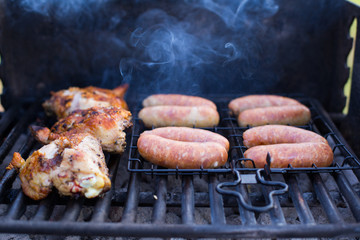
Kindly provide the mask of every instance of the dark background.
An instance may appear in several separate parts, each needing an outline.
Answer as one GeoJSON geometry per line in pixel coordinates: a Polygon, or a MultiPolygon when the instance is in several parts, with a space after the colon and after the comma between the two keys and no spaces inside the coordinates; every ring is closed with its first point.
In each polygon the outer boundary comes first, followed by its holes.
{"type": "MultiPolygon", "coordinates": [[[[353,41],[348,36],[349,27],[358,10],[345,1],[331,0],[242,0],[238,1],[224,0],[149,1],[77,0],[66,1],[46,0],[3,0],[0,6],[0,28],[1,74],[5,87],[4,105],[10,105],[15,99],[46,99],[50,92],[73,86],[85,87],[89,85],[112,88],[124,83],[130,83],[127,99],[137,99],[139,95],[146,95],[154,93],[179,93],[205,96],[209,94],[236,95],[259,93],[288,94],[299,94],[318,99],[329,113],[340,113],[346,104],[342,89],[350,73],[345,62],[353,41]]],[[[354,133],[359,129],[359,83],[354,81],[349,114],[337,123],[354,148],[360,148],[354,133]]],[[[354,71],[354,79],[359,75],[354,71]]]]}

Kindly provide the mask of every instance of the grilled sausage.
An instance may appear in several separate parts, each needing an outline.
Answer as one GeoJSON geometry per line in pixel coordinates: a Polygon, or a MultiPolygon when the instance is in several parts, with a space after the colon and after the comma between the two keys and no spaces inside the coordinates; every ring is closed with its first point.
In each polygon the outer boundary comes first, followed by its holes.
{"type": "MultiPolygon", "coordinates": [[[[244,146],[250,148],[244,152],[244,157],[253,160],[257,168],[262,168],[266,163],[266,157],[268,152],[272,158],[271,167],[276,168],[282,168],[286,167],[290,164],[294,167],[310,167],[314,164],[319,167],[323,167],[331,165],[333,158],[333,153],[331,148],[324,137],[310,131],[290,126],[268,125],[267,126],[255,127],[244,132],[243,137],[244,146]]],[[[245,167],[253,167],[251,161],[245,161],[245,167]]]]}
{"type": "MultiPolygon", "coordinates": [[[[263,168],[266,163],[266,158],[268,152],[272,158],[271,167],[274,168],[286,168],[290,164],[294,167],[311,167],[313,163],[318,167],[326,167],[332,164],[333,159],[333,155],[331,147],[328,144],[320,142],[306,142],[308,143],[286,144],[264,145],[260,146],[256,146],[246,150],[244,154],[245,158],[253,159],[256,168],[263,168]]],[[[243,164],[247,167],[253,167],[251,161],[247,161],[243,164]]]]}
{"type": "Polygon", "coordinates": [[[212,127],[218,125],[220,117],[216,109],[206,106],[150,106],[142,109],[139,113],[139,117],[144,123],[147,128],[156,127],[176,126],[195,127],[212,127]]]}
{"type": "Polygon", "coordinates": [[[251,126],[259,126],[269,124],[278,124],[303,125],[309,122],[311,118],[311,114],[309,109],[294,99],[273,95],[252,95],[239,98],[233,100],[229,103],[229,107],[233,114],[237,116],[238,123],[240,127],[251,126]]]}
{"type": "Polygon", "coordinates": [[[229,143],[227,139],[220,135],[206,130],[181,127],[167,127],[151,130],[153,131],[146,131],[140,135],[137,144],[138,150],[141,156],[154,164],[169,168],[189,169],[208,168],[214,168],[219,167],[225,164],[228,157],[229,143]]]}
{"type": "Polygon", "coordinates": [[[207,99],[195,96],[191,96],[176,94],[156,94],[150,96],[143,100],[143,105],[144,107],[157,106],[169,105],[176,106],[207,106],[212,108],[216,110],[217,109],[215,104],[211,101],[207,99]]]}
{"type": "Polygon", "coordinates": [[[315,142],[320,142],[327,143],[326,139],[320,135],[314,132],[295,127],[290,126],[274,125],[268,125],[264,126],[255,127],[247,130],[243,133],[243,141],[244,145],[248,148],[259,145],[267,145],[287,143],[292,143],[315,142]]]}
{"type": "Polygon", "coordinates": [[[249,109],[257,108],[261,108],[275,106],[296,105],[301,105],[301,103],[294,99],[286,97],[274,95],[247,95],[249,96],[240,97],[235,99],[230,102],[228,106],[229,108],[235,116],[237,116],[243,111],[249,109]]]}
{"type": "Polygon", "coordinates": [[[238,122],[239,126],[243,127],[248,126],[260,126],[268,124],[296,125],[294,126],[304,125],[310,121],[311,115],[310,110],[306,106],[302,105],[290,105],[288,106],[280,106],[261,108],[248,109],[240,113],[238,117],[238,122]]]}
{"type": "Polygon", "coordinates": [[[155,94],[157,95],[152,95],[143,100],[143,104],[144,108],[139,112],[139,118],[143,120],[145,126],[149,128],[153,126],[156,127],[177,126],[194,127],[212,127],[218,125],[220,118],[215,105],[212,101],[200,97],[175,94],[155,94]]]}

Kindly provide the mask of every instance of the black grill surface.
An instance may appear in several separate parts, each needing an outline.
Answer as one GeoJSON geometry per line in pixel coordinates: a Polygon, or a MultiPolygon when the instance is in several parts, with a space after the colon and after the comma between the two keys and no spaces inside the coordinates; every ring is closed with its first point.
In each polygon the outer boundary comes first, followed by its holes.
{"type": "Polygon", "coordinates": [[[360,235],[359,161],[348,146],[337,129],[316,99],[296,98],[309,107],[312,113],[312,120],[310,124],[300,127],[314,131],[326,137],[333,149],[335,158],[334,164],[326,169],[315,166],[310,168],[258,169],[243,167],[243,152],[246,150],[242,144],[242,134],[247,128],[238,127],[235,118],[228,113],[227,105],[231,98],[220,96],[206,96],[217,104],[221,119],[220,126],[208,130],[220,133],[229,139],[231,146],[228,163],[222,168],[210,170],[204,169],[195,169],[187,170],[158,168],[141,158],[137,152],[136,143],[138,137],[145,129],[136,115],[141,106],[139,102],[133,105],[134,127],[129,133],[127,150],[122,156],[106,154],[112,180],[112,189],[101,198],[92,199],[60,197],[55,190],[45,200],[33,201],[22,193],[16,171],[12,170],[6,171],[5,168],[10,161],[14,151],[19,151],[24,158],[41,146],[34,141],[26,127],[34,121],[48,121],[43,115],[39,104],[13,106],[2,115],[0,121],[0,132],[2,143],[0,147],[1,166],[0,195],[0,232],[51,235],[111,236],[134,237],[157,237],[210,238],[271,237],[319,237],[356,236],[360,235]],[[235,195],[218,193],[225,184],[225,190],[239,194],[246,206],[235,195]],[[289,190],[284,193],[271,197],[272,192],[285,190],[284,185],[289,190]],[[271,203],[271,208],[265,212],[258,210],[271,203]],[[288,217],[289,209],[293,210],[293,218],[288,217]],[[319,218],[317,208],[324,216],[323,220],[319,218]],[[176,215],[176,221],[168,219],[170,215],[176,215]],[[199,212],[205,217],[199,221],[199,212]],[[249,210],[248,206],[255,208],[249,210]]]}

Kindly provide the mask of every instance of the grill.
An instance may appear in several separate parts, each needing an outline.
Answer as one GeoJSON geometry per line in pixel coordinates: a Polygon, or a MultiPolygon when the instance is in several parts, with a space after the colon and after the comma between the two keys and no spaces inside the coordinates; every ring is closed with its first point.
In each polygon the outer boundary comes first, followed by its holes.
{"type": "Polygon", "coordinates": [[[221,114],[221,125],[211,130],[222,134],[231,140],[231,148],[228,162],[223,168],[208,170],[204,169],[174,170],[156,168],[139,157],[136,148],[137,137],[144,129],[140,120],[136,118],[137,108],[133,110],[135,116],[133,129],[128,135],[129,148],[122,156],[108,154],[106,158],[112,180],[112,190],[102,198],[94,199],[72,199],[60,196],[55,192],[42,201],[36,202],[26,197],[21,190],[14,170],[4,171],[14,151],[18,151],[25,156],[39,147],[30,134],[26,131],[26,127],[34,121],[49,122],[42,114],[33,114],[41,111],[38,102],[22,108],[15,106],[5,113],[0,120],[1,126],[9,126],[1,132],[3,140],[0,153],[3,159],[0,194],[2,210],[0,225],[0,232],[55,235],[110,236],[135,237],[182,237],[186,238],[209,237],[329,237],[358,235],[360,230],[359,162],[321,106],[316,100],[307,98],[297,98],[309,107],[313,115],[310,125],[300,127],[315,131],[327,138],[334,150],[336,164],[326,168],[313,167],[301,169],[288,168],[280,169],[265,168],[260,170],[242,167],[244,149],[241,139],[242,132],[248,128],[241,128],[236,125],[236,120],[228,114],[227,103],[232,98],[217,96],[209,96],[217,105],[221,114]],[[303,192],[302,187],[304,181],[311,181],[311,191],[303,192]],[[297,216],[296,222],[292,222],[287,215],[290,207],[297,216]],[[116,180],[124,175],[128,178],[127,184],[123,186],[116,180]],[[207,221],[199,220],[198,212],[208,213],[207,221]],[[326,219],[319,220],[314,209],[320,209],[326,219]],[[336,190],[328,190],[330,181],[337,185],[336,190]],[[111,217],[113,211],[121,211],[117,218],[111,217]],[[169,214],[179,217],[176,221],[169,219],[169,214]],[[233,213],[229,214],[230,208],[233,213]]]}
{"type": "MultiPolygon", "coordinates": [[[[346,116],[341,113],[346,103],[343,88],[351,72],[345,63],[354,41],[349,35],[349,29],[354,19],[359,19],[360,12],[358,7],[346,1],[312,0],[293,1],[281,0],[235,1],[160,1],[79,0],[71,1],[2,0],[0,4],[0,76],[4,83],[4,93],[1,98],[6,110],[0,117],[0,233],[15,235],[20,234],[53,236],[98,236],[142,238],[150,237],[159,238],[275,238],[360,236],[360,147],[359,143],[360,119],[360,47],[355,48],[349,111],[346,116]],[[23,195],[16,170],[5,170],[16,150],[25,158],[42,146],[31,136],[28,126],[32,124],[51,126],[54,120],[46,117],[40,103],[49,96],[49,92],[75,86],[83,87],[91,85],[112,89],[121,83],[130,83],[126,98],[134,117],[134,127],[127,132],[127,148],[123,156],[105,154],[112,182],[112,189],[101,198],[91,199],[62,197],[54,190],[45,200],[34,201],[23,195]],[[216,103],[221,119],[219,126],[206,129],[224,135],[230,142],[229,159],[225,166],[215,169],[165,169],[149,163],[139,155],[136,144],[139,136],[146,129],[137,115],[141,107],[141,99],[153,93],[178,93],[205,97],[216,103]],[[327,139],[334,152],[334,164],[328,167],[294,168],[290,165],[280,169],[271,168],[270,161],[264,169],[245,168],[244,148],[242,136],[247,127],[239,127],[227,106],[230,100],[240,95],[257,94],[281,94],[297,99],[312,110],[311,123],[299,127],[318,133],[327,139]]],[[[359,26],[355,45],[360,46],[359,26]]]]}
{"type": "MultiPolygon", "coordinates": [[[[141,157],[137,151],[137,140],[140,133],[146,130],[143,125],[140,119],[135,117],[131,140],[128,167],[129,172],[141,172],[152,175],[188,175],[204,175],[214,173],[228,173],[236,169],[243,173],[254,173],[257,168],[245,168],[242,163],[253,160],[244,158],[244,152],[247,148],[242,144],[242,134],[250,127],[239,127],[237,124],[237,119],[231,115],[227,106],[230,100],[234,99],[235,95],[233,98],[218,97],[212,100],[217,103],[221,118],[220,124],[213,128],[203,128],[222,135],[226,137],[231,141],[230,156],[230,161],[223,167],[216,169],[165,169],[157,168],[157,166],[149,163],[141,157]]],[[[340,170],[348,170],[360,168],[360,163],[344,144],[337,134],[333,131],[333,124],[326,113],[315,99],[304,98],[298,97],[297,100],[308,107],[311,110],[312,118],[311,122],[305,126],[300,126],[301,128],[314,131],[323,136],[332,143],[333,151],[338,150],[341,152],[338,159],[334,161],[334,165],[330,167],[318,167],[314,164],[312,168],[293,168],[290,164],[288,168],[273,169],[268,173],[279,173],[283,174],[290,173],[313,172],[334,172],[340,170]]],[[[137,107],[134,112],[140,111],[141,106],[137,107]]],[[[288,96],[294,98],[294,96],[288,96]]],[[[253,162],[252,165],[255,166],[253,162]]]]}

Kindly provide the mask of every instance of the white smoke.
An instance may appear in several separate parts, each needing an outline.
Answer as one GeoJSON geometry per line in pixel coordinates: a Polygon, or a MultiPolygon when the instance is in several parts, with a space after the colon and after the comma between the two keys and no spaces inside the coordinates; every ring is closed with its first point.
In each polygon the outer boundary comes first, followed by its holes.
{"type": "MultiPolygon", "coordinates": [[[[132,81],[133,75],[142,72],[151,72],[150,80],[146,75],[143,88],[153,91],[187,91],[191,89],[190,93],[195,94],[202,91],[198,86],[205,86],[204,81],[216,81],[218,86],[221,87],[221,81],[215,79],[215,75],[211,76],[211,71],[218,71],[210,66],[219,66],[226,71],[226,66],[238,60],[245,61],[242,65],[249,69],[253,63],[248,61],[250,54],[256,56],[260,54],[261,48],[257,39],[257,34],[263,32],[265,27],[263,21],[277,13],[278,5],[272,0],[260,0],[220,1],[208,0],[194,1],[188,0],[176,16],[159,9],[152,9],[145,12],[137,18],[136,27],[129,40],[129,44],[133,47],[134,57],[121,59],[120,71],[125,81],[132,81]]],[[[238,69],[246,79],[252,71],[242,71],[240,65],[238,69]]]]}
{"type": "MultiPolygon", "coordinates": [[[[93,56],[92,62],[101,65],[109,59],[107,55],[112,57],[114,61],[118,61],[122,81],[129,83],[136,81],[144,91],[171,91],[196,93],[203,92],[203,88],[216,84],[220,89],[223,83],[222,78],[227,75],[233,78],[251,79],[253,72],[257,69],[262,51],[262,38],[267,31],[266,20],[272,17],[277,13],[279,8],[275,0],[185,0],[167,5],[161,2],[156,9],[157,3],[144,1],[144,12],[131,9],[125,3],[124,12],[107,14],[110,6],[109,0],[20,0],[19,5],[27,11],[43,15],[63,26],[60,33],[63,40],[63,48],[68,49],[69,54],[75,55],[71,59],[79,58],[79,53],[85,56],[90,46],[90,52],[96,53],[96,47],[101,51],[99,56],[93,56]],[[117,52],[126,52],[123,56],[113,58],[113,50],[107,48],[107,42],[109,46],[125,49],[117,52]],[[92,37],[96,34],[99,40],[89,39],[88,43],[76,40],[77,36],[83,38],[84,33],[92,37]],[[127,35],[116,34],[117,31],[124,31],[119,26],[132,30],[131,34],[127,35]],[[125,23],[131,25],[123,25],[123,18],[129,16],[134,19],[125,23]],[[141,14],[134,16],[132,11],[141,14]],[[70,32],[65,28],[69,26],[70,32]]],[[[114,80],[110,71],[104,71],[103,76],[104,85],[114,80]]],[[[82,68],[81,61],[72,60],[82,68]]],[[[141,1],[137,1],[134,5],[141,6],[141,1]]]]}

